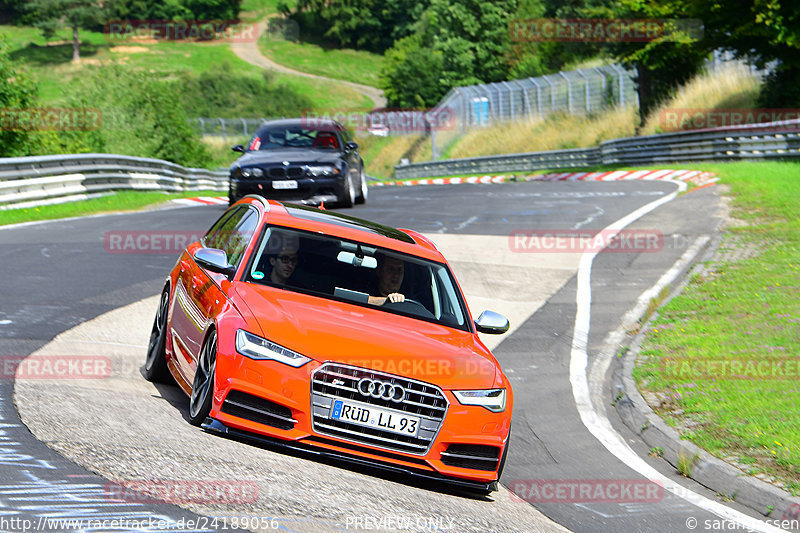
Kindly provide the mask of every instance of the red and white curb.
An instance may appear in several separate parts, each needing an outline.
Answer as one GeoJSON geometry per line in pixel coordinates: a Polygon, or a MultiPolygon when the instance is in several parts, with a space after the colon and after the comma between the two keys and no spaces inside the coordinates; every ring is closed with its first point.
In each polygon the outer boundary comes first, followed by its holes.
{"type": "Polygon", "coordinates": [[[427,185],[443,185],[469,183],[477,183],[484,184],[527,181],[586,181],[657,180],[690,182],[698,186],[709,185],[719,180],[713,173],[694,170],[681,170],[664,169],[660,170],[623,170],[600,172],[571,172],[542,174],[519,176],[512,175],[492,176],[488,175],[477,177],[457,178],[434,178],[371,183],[375,186],[404,186],[427,185]]]}
{"type": "Polygon", "coordinates": [[[202,196],[200,197],[184,198],[176,199],[171,202],[189,206],[208,205],[226,205],[230,202],[227,197],[214,197],[202,196]]]}

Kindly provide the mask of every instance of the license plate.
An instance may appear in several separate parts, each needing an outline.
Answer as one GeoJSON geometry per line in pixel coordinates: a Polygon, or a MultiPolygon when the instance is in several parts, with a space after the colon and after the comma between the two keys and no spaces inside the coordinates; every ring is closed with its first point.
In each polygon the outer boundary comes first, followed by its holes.
{"type": "Polygon", "coordinates": [[[296,180],[284,180],[280,181],[276,181],[272,182],[273,188],[276,189],[297,189],[298,185],[296,180]]]}
{"type": "Polygon", "coordinates": [[[381,409],[368,405],[335,400],[330,415],[332,419],[339,420],[404,435],[417,436],[420,424],[420,418],[397,412],[381,409]]]}

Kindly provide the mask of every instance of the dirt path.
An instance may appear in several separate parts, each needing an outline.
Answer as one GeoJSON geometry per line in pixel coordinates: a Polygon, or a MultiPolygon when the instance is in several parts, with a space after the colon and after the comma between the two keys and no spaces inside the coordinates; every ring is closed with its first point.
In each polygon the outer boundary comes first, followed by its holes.
{"type": "Polygon", "coordinates": [[[257,43],[259,37],[267,30],[267,21],[262,21],[257,24],[257,34],[258,38],[251,42],[239,42],[231,44],[232,49],[238,57],[251,64],[262,68],[293,75],[322,80],[329,81],[345,85],[370,98],[373,102],[375,108],[380,108],[385,107],[386,103],[382,90],[369,86],[342,80],[335,79],[299,71],[281,65],[264,56],[260,51],[257,43]]]}

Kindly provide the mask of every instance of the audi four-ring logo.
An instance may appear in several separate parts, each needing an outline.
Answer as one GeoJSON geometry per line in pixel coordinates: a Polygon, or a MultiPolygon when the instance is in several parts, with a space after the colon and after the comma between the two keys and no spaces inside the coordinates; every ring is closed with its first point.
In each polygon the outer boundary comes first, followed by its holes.
{"type": "Polygon", "coordinates": [[[390,400],[397,403],[402,402],[405,396],[405,390],[401,385],[375,380],[368,378],[362,378],[358,383],[357,387],[360,393],[365,396],[369,396],[375,398],[381,398],[385,400],[390,400]]]}

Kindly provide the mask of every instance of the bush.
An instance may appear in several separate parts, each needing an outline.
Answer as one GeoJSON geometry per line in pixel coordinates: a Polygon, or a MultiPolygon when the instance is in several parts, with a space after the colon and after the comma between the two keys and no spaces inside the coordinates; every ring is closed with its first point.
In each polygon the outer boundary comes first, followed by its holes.
{"type": "Polygon", "coordinates": [[[86,151],[130,155],[168,160],[184,166],[195,167],[206,165],[210,158],[198,135],[189,124],[181,98],[180,85],[174,81],[154,78],[152,74],[138,71],[127,71],[118,65],[109,65],[102,68],[87,69],[70,101],[70,105],[82,108],[98,108],[102,115],[102,127],[96,130],[77,133],[72,136],[74,142],[80,141],[86,151]]]}
{"type": "MultiPolygon", "coordinates": [[[[0,113],[4,110],[22,109],[34,107],[37,93],[35,84],[26,71],[23,70],[10,60],[7,44],[0,38],[0,113]]],[[[8,125],[0,124],[0,157],[26,156],[30,150],[31,138],[30,133],[23,131],[13,131],[9,129],[8,125]]]]}
{"type": "Polygon", "coordinates": [[[179,80],[179,89],[182,94],[182,105],[187,115],[194,117],[217,117],[221,118],[298,116],[311,108],[312,102],[307,98],[294,92],[286,86],[273,83],[270,75],[266,71],[261,79],[235,73],[230,64],[224,63],[200,75],[184,73],[179,80]]]}

